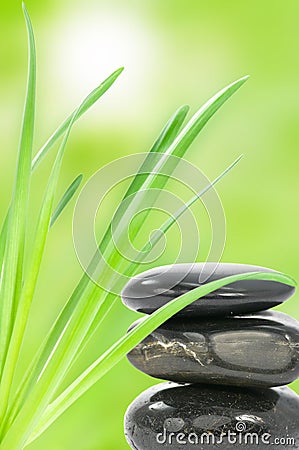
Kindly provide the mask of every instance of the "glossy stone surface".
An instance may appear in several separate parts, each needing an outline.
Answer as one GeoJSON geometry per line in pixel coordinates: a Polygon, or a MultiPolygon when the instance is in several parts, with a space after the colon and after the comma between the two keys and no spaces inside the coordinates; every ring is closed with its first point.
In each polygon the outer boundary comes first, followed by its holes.
{"type": "MultiPolygon", "coordinates": [[[[185,293],[207,282],[216,280],[223,277],[247,272],[262,271],[272,272],[272,270],[250,265],[221,263],[217,265],[213,263],[180,264],[152,269],[136,276],[129,281],[122,293],[122,298],[125,305],[136,311],[149,314],[176,297],[185,293]]],[[[295,288],[285,284],[273,281],[247,280],[233,283],[208,295],[196,301],[181,311],[178,315],[219,316],[225,316],[255,312],[271,308],[280,304],[289,298],[294,293],[295,288]]]]}
{"type": "Polygon", "coordinates": [[[157,450],[167,448],[174,450],[184,449],[188,450],[227,449],[254,449],[265,450],[272,448],[293,450],[299,448],[299,397],[288,388],[256,389],[235,388],[222,386],[194,385],[178,385],[174,383],[162,383],[143,392],[128,408],[125,418],[125,432],[127,440],[132,449],[139,450],[157,450]],[[273,445],[275,438],[277,441],[278,445],[273,445]]]}
{"type": "Polygon", "coordinates": [[[223,318],[195,319],[171,319],[156,330],[151,334],[128,354],[129,361],[142,372],[157,378],[179,382],[226,384],[226,385],[267,387],[288,384],[299,377],[299,323],[285,314],[275,311],[267,311],[252,315],[223,318]]]}

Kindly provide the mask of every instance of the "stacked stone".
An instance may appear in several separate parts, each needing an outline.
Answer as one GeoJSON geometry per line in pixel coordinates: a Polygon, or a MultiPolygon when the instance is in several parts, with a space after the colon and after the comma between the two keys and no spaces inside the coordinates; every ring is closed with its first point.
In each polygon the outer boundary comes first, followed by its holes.
{"type": "MultiPolygon", "coordinates": [[[[163,448],[180,449],[230,449],[235,448],[255,449],[269,449],[271,445],[278,449],[299,449],[299,397],[285,385],[299,378],[299,323],[284,313],[268,310],[282,303],[294,293],[295,288],[275,281],[243,280],[229,285],[195,301],[157,329],[128,354],[129,361],[139,370],[153,377],[171,381],[157,385],[143,392],[128,408],[125,418],[125,434],[131,448],[141,450],[154,450],[163,448]]],[[[207,264],[181,264],[156,268],[134,277],[123,290],[122,297],[124,304],[136,311],[149,314],[173,299],[207,282],[228,276],[247,272],[272,271],[261,267],[233,264],[207,264]]]]}

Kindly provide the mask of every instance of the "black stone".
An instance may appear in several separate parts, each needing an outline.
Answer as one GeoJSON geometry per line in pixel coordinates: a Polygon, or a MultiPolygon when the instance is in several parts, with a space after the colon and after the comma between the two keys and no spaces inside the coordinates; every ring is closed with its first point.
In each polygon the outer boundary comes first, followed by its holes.
{"type": "MultiPolygon", "coordinates": [[[[203,284],[224,277],[248,272],[261,271],[273,272],[272,270],[250,265],[221,263],[217,265],[213,263],[197,263],[195,264],[180,264],[152,269],[136,276],[129,281],[122,293],[122,297],[124,304],[135,311],[150,314],[171,300],[203,284]]],[[[294,287],[274,281],[252,280],[245,280],[230,284],[196,301],[181,311],[178,315],[216,316],[225,316],[255,312],[271,308],[280,304],[289,298],[295,291],[294,287]]]]}
{"type": "Polygon", "coordinates": [[[163,383],[146,390],[129,406],[125,418],[125,432],[127,440],[132,449],[143,450],[157,450],[167,448],[174,450],[180,450],[235,449],[266,450],[270,448],[294,450],[299,448],[299,397],[288,388],[256,389],[235,388],[222,386],[194,385],[178,385],[174,383],[163,383]]]}
{"type": "Polygon", "coordinates": [[[299,377],[299,323],[285,314],[275,311],[268,311],[252,315],[223,318],[194,319],[188,318],[183,319],[178,318],[169,320],[152,333],[128,354],[129,361],[138,369],[147,374],[157,378],[179,382],[192,383],[206,383],[245,386],[263,387],[278,386],[290,383],[299,377]]]}

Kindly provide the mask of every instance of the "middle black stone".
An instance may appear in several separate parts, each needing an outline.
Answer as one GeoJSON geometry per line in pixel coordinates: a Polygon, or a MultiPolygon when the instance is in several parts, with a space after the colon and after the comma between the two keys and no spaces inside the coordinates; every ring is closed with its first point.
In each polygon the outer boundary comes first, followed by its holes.
{"type": "Polygon", "coordinates": [[[298,378],[299,374],[299,325],[297,321],[282,313],[275,311],[269,311],[250,315],[238,316],[227,318],[182,319],[178,318],[169,320],[151,334],[128,354],[129,361],[138,369],[145,373],[154,377],[178,382],[223,384],[240,386],[265,387],[277,386],[287,384],[298,378]]]}

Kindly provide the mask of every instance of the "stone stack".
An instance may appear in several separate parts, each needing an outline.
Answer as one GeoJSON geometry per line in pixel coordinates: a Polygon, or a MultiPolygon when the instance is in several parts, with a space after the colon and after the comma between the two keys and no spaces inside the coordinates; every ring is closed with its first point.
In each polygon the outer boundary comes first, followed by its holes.
{"type": "MultiPolygon", "coordinates": [[[[125,432],[128,443],[134,450],[181,449],[270,449],[271,445],[277,449],[299,449],[299,397],[287,387],[281,387],[299,378],[299,323],[284,313],[268,310],[282,303],[294,293],[295,288],[275,281],[243,280],[226,286],[196,301],[158,328],[128,354],[129,361],[139,370],[153,377],[171,381],[154,386],[143,393],[128,407],[125,419],[125,432]]],[[[129,308],[143,313],[150,314],[171,300],[207,282],[242,273],[271,270],[259,267],[235,264],[181,264],[156,268],[132,278],[123,291],[122,300],[129,308]]]]}

